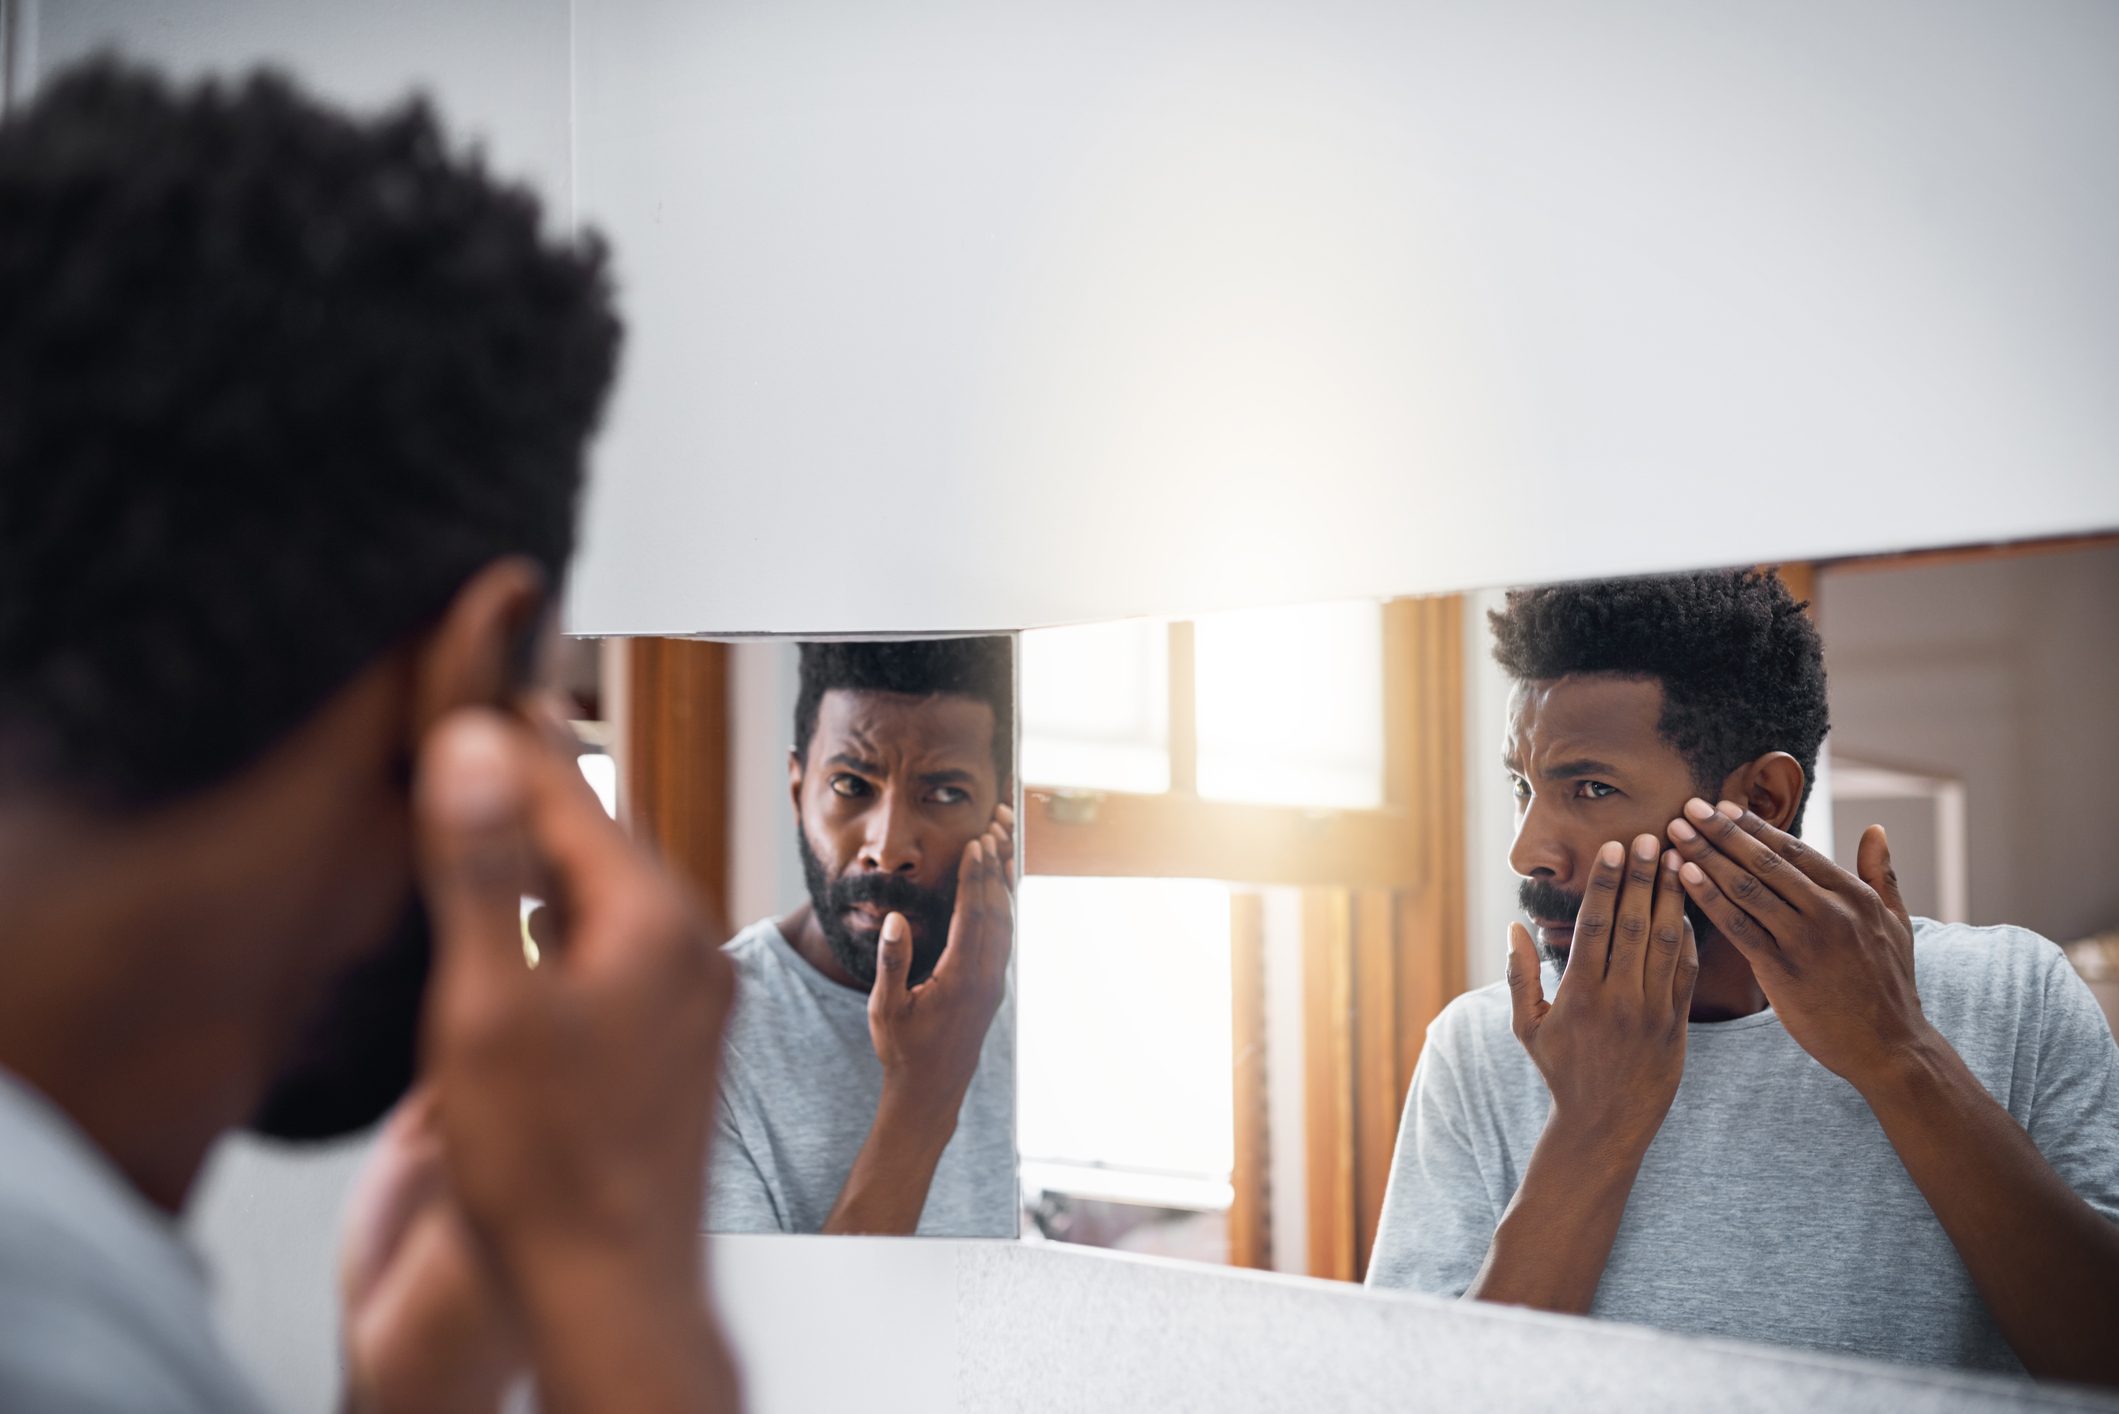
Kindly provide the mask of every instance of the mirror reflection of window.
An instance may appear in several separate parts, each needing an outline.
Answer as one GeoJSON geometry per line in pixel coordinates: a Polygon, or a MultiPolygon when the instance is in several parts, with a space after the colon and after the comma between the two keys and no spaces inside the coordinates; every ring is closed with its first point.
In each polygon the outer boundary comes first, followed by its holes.
{"type": "Polygon", "coordinates": [[[1442,859],[1447,835],[1429,825],[1459,794],[1455,736],[1436,729],[1427,699],[1454,704],[1461,693],[1460,599],[1336,603],[1230,612],[1189,620],[1028,632],[1022,635],[1026,876],[1022,901],[1023,1015],[1020,1124],[1027,1198],[1039,1232],[1063,1240],[1318,1275],[1358,1277],[1365,1229],[1357,1214],[1373,1204],[1424,1019],[1461,985],[1461,900],[1442,859]],[[1131,787],[1066,763],[1065,749],[1093,723],[1128,723],[1161,751],[1159,778],[1131,787]],[[1358,1026],[1364,1039],[1362,1077],[1344,1053],[1358,1026]],[[1096,1036],[1097,1057],[1083,1056],[1082,1036],[1096,1036]]]}
{"type": "Polygon", "coordinates": [[[1224,1217],[1230,1202],[1233,1136],[1228,1062],[1231,1034],[1229,888],[1211,881],[1048,877],[1027,879],[1021,889],[1018,1124],[1025,1195],[1045,1236],[1225,1262],[1224,1217]]]}
{"type": "Polygon", "coordinates": [[[1039,631],[1024,636],[1021,659],[1023,739],[1020,758],[1025,780],[1062,788],[1158,792],[1170,786],[1169,656],[1167,627],[1158,621],[1143,620],[1039,631]]]}
{"type": "Polygon", "coordinates": [[[1373,601],[1247,611],[1202,617],[1194,625],[1199,794],[1207,798],[1367,810],[1383,805],[1382,607],[1373,601]]]}

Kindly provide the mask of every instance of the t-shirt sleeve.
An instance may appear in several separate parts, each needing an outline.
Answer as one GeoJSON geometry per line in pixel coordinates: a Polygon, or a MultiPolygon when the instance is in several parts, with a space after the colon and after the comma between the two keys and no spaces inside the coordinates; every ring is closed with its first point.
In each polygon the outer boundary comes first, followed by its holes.
{"type": "Polygon", "coordinates": [[[2045,977],[2038,1065],[2029,1133],[2043,1156],[2078,1195],[2109,1219],[2119,1223],[2119,1044],[2093,993],[2062,954],[2054,950],[2045,977]]]}
{"type": "Polygon", "coordinates": [[[706,1198],[703,1230],[709,1233],[771,1233],[791,1230],[783,1219],[767,1178],[744,1138],[734,1114],[739,1102],[724,1083],[719,1097],[706,1173],[706,1198]]]}
{"type": "Polygon", "coordinates": [[[1369,1285],[1455,1297],[1464,1294],[1483,1263],[1498,1220],[1476,1157],[1456,1065],[1449,1052],[1449,1033],[1438,1018],[1417,1063],[1401,1125],[1366,1279],[1369,1285]]]}

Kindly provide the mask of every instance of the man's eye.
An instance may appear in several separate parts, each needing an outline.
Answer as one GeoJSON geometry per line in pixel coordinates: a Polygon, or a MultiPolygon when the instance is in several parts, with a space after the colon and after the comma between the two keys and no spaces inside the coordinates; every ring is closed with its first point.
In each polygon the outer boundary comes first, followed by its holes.
{"type": "Polygon", "coordinates": [[[870,789],[869,784],[863,779],[857,776],[841,773],[830,778],[829,786],[837,794],[844,797],[855,798],[868,794],[870,789]]]}
{"type": "Polygon", "coordinates": [[[955,805],[968,802],[970,794],[962,788],[953,786],[941,786],[935,788],[931,798],[935,803],[945,805],[955,805]]]}
{"type": "Polygon", "coordinates": [[[1617,788],[1603,782],[1591,780],[1584,780],[1578,784],[1578,794],[1589,799],[1603,799],[1620,793],[1617,788]]]}
{"type": "Polygon", "coordinates": [[[1531,792],[1527,780],[1518,776],[1510,776],[1510,787],[1512,795],[1519,801],[1529,799],[1531,792]]]}

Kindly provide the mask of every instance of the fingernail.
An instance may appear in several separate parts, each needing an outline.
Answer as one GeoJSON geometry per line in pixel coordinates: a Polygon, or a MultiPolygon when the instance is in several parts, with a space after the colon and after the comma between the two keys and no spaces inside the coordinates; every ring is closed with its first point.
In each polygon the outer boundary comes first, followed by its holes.
{"type": "Polygon", "coordinates": [[[882,929],[882,936],[891,942],[899,941],[904,936],[906,924],[901,914],[891,913],[886,916],[882,929]]]}
{"type": "Polygon", "coordinates": [[[1618,866],[1624,858],[1624,851],[1621,845],[1616,841],[1610,841],[1601,846],[1598,855],[1599,861],[1606,866],[1618,866]]]}
{"type": "Polygon", "coordinates": [[[1665,850],[1662,856],[1662,864],[1665,871],[1677,870],[1680,862],[1679,857],[1674,850],[1665,850]]]}
{"type": "Polygon", "coordinates": [[[1704,882],[1705,878],[1704,872],[1695,864],[1687,862],[1680,869],[1681,879],[1686,883],[1696,885],[1704,882]]]}
{"type": "Polygon", "coordinates": [[[1711,819],[1715,813],[1712,807],[1702,799],[1694,798],[1687,801],[1684,808],[1686,814],[1696,820],[1703,822],[1711,819]]]}
{"type": "Polygon", "coordinates": [[[1729,819],[1734,820],[1740,817],[1743,812],[1742,807],[1729,801],[1721,801],[1716,808],[1718,813],[1729,819]]]}
{"type": "Polygon", "coordinates": [[[1633,851],[1636,858],[1644,862],[1655,860],[1658,852],[1658,843],[1654,836],[1643,833],[1634,840],[1633,851]]]}
{"type": "Polygon", "coordinates": [[[1680,818],[1672,821],[1669,827],[1669,833],[1673,839],[1685,842],[1689,842],[1698,838],[1698,833],[1690,824],[1680,818]]]}
{"type": "Polygon", "coordinates": [[[479,715],[446,725],[434,765],[438,776],[433,800],[447,824],[465,830],[489,829],[507,823],[516,812],[519,792],[510,763],[510,742],[500,724],[479,715]]]}

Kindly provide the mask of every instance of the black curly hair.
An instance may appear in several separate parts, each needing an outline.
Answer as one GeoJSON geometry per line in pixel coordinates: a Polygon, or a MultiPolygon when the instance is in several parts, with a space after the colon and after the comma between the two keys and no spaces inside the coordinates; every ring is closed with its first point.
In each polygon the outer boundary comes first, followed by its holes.
{"type": "Polygon", "coordinates": [[[1002,635],[935,639],[808,642],[800,644],[799,690],[794,715],[795,753],[806,762],[823,696],[832,689],[897,693],[924,697],[940,694],[962,695],[988,704],[995,721],[993,752],[997,781],[1005,795],[1013,779],[1014,663],[1012,638],[1002,635]]]}
{"type": "Polygon", "coordinates": [[[105,55],[55,76],[0,126],[0,791],[52,791],[105,808],[136,809],[228,777],[309,716],[362,667],[437,616],[472,573],[505,554],[533,557],[556,595],[572,546],[585,449],[614,374],[620,335],[601,241],[547,236],[536,197],[488,175],[478,154],[452,150],[423,99],[361,121],[327,109],[272,72],[185,87],[105,55]]]}
{"type": "Polygon", "coordinates": [[[1695,786],[1711,797],[1732,770],[1771,751],[1785,751],[1801,763],[1807,786],[1795,816],[1798,826],[1829,722],[1821,641],[1811,621],[1777,575],[1766,569],[1706,571],[1662,577],[1588,581],[1510,591],[1503,609],[1489,613],[1496,661],[1517,681],[1541,681],[1583,672],[1658,680],[1664,692],[1659,732],[1692,768],[1695,786]]]}

